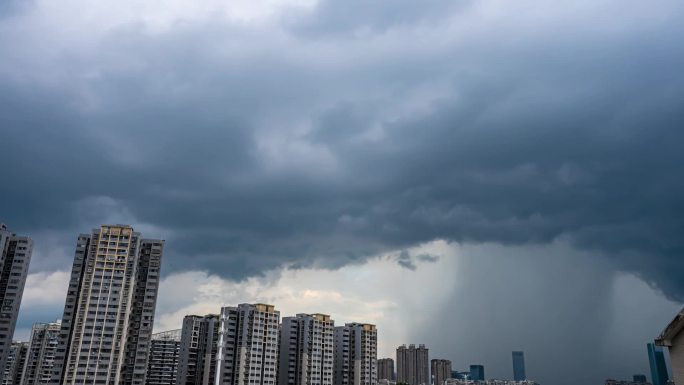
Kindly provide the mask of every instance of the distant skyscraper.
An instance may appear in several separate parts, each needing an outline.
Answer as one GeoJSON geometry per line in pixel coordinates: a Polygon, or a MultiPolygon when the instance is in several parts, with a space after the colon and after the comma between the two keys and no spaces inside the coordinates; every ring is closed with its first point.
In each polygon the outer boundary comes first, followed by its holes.
{"type": "Polygon", "coordinates": [[[23,376],[22,385],[28,385],[49,384],[54,366],[54,364],[61,324],[58,322],[53,323],[37,323],[33,325],[29,345],[23,376]]]}
{"type": "Polygon", "coordinates": [[[181,333],[180,329],[152,334],[150,354],[146,379],[146,385],[175,385],[177,380],[177,375],[179,359],[181,333]]]}
{"type": "Polygon", "coordinates": [[[10,232],[4,224],[0,222],[0,323],[0,368],[5,368],[6,361],[9,355],[25,283],[32,254],[33,243],[31,239],[25,236],[19,236],[10,232]]]}
{"type": "Polygon", "coordinates": [[[470,365],[470,377],[469,379],[473,381],[484,381],[485,379],[484,366],[482,365],[470,365]]]}
{"type": "Polygon", "coordinates": [[[526,379],[525,367],[524,358],[524,352],[520,351],[512,351],[513,371],[513,377],[515,381],[522,381],[526,379]]]}
{"type": "Polygon", "coordinates": [[[179,355],[179,364],[176,385],[214,385],[216,376],[216,360],[218,348],[219,331],[220,319],[219,315],[208,315],[202,316],[192,315],[184,316],[181,332],[181,339],[179,355]]]}
{"type": "Polygon", "coordinates": [[[144,239],[128,225],[103,225],[89,234],[81,234],[78,239],[64,310],[53,374],[51,383],[62,385],[103,384],[110,385],[144,385],[148,362],[151,335],[159,283],[159,273],[164,241],[153,239],[144,239]]]}
{"type": "Polygon", "coordinates": [[[431,371],[433,383],[436,385],[444,385],[447,379],[451,378],[452,364],[450,360],[442,359],[431,359],[431,371]]]}
{"type": "Polygon", "coordinates": [[[29,344],[28,342],[13,342],[10,347],[3,374],[2,385],[21,385],[22,383],[23,369],[25,365],[29,344]]]}
{"type": "Polygon", "coordinates": [[[669,378],[664,352],[662,347],[657,346],[653,343],[649,343],[647,346],[652,382],[653,385],[666,385],[669,378]]]}
{"type": "Polygon", "coordinates": [[[278,385],[333,385],[333,342],[334,322],[328,315],[320,314],[298,314],[294,317],[284,317],[280,328],[279,345],[279,356],[278,385]]]}
{"type": "Polygon", "coordinates": [[[633,382],[636,383],[645,383],[647,382],[647,378],[646,375],[640,374],[636,374],[634,375],[633,376],[633,382]]]}
{"type": "Polygon", "coordinates": [[[217,385],[275,385],[277,378],[278,354],[278,334],[280,315],[273,305],[261,304],[241,304],[236,307],[222,307],[219,334],[219,347],[217,355],[217,385]]]}
{"type": "Polygon", "coordinates": [[[417,347],[412,344],[407,347],[403,345],[397,348],[397,382],[406,383],[410,385],[426,385],[431,384],[429,372],[429,357],[428,350],[422,343],[417,347]]]}
{"type": "Polygon", "coordinates": [[[348,323],[344,326],[335,327],[334,336],[334,385],[375,385],[377,382],[377,330],[375,325],[359,323],[348,323]]]}
{"type": "Polygon", "coordinates": [[[377,364],[378,380],[386,379],[387,380],[394,381],[395,377],[394,370],[394,360],[391,358],[381,358],[383,359],[378,359],[377,364]]]}

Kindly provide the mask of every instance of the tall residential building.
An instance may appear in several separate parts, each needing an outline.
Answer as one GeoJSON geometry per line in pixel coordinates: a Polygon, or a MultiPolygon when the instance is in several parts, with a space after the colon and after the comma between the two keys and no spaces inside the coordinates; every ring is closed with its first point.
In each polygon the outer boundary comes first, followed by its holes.
{"type": "Polygon", "coordinates": [[[93,384],[116,385],[144,385],[147,368],[159,282],[159,270],[165,241],[156,239],[144,239],[132,227],[125,225],[103,225],[88,234],[81,234],[78,238],[66,300],[51,383],[60,385],[93,384]]]}
{"type": "Polygon", "coordinates": [[[522,381],[526,379],[525,367],[524,358],[524,352],[520,351],[512,351],[513,373],[513,377],[514,381],[522,381]]]}
{"type": "Polygon", "coordinates": [[[444,385],[447,379],[451,378],[452,364],[450,360],[442,359],[431,359],[431,370],[432,380],[435,385],[444,385]]]}
{"type": "Polygon", "coordinates": [[[398,347],[396,352],[397,358],[397,381],[411,385],[427,385],[431,384],[429,370],[430,370],[428,349],[421,343],[417,348],[413,343],[407,347],[404,345],[398,347]]]}
{"type": "Polygon", "coordinates": [[[181,329],[152,334],[150,353],[146,381],[146,385],[176,385],[181,341],[181,329]]]}
{"type": "Polygon", "coordinates": [[[666,385],[669,379],[668,371],[664,353],[662,346],[657,346],[653,343],[648,343],[647,347],[652,383],[654,385],[666,385]]]}
{"type": "Polygon", "coordinates": [[[21,385],[22,381],[23,369],[25,365],[29,344],[28,342],[13,342],[10,347],[9,352],[3,372],[2,385],[21,385]]]}
{"type": "Polygon", "coordinates": [[[19,236],[10,232],[4,224],[0,222],[0,330],[0,368],[4,368],[9,354],[15,329],[16,323],[32,253],[33,243],[31,239],[25,236],[19,236]]]}
{"type": "Polygon", "coordinates": [[[333,340],[334,322],[329,315],[319,314],[298,314],[294,317],[284,317],[281,324],[279,339],[279,350],[278,385],[333,385],[333,340]]]}
{"type": "Polygon", "coordinates": [[[391,358],[381,358],[383,359],[378,359],[377,364],[378,380],[382,380],[385,379],[391,381],[395,381],[394,364],[394,360],[391,358]]]}
{"type": "Polygon", "coordinates": [[[469,379],[473,381],[485,381],[484,366],[475,364],[476,365],[470,365],[470,375],[469,379]]]}
{"type": "Polygon", "coordinates": [[[219,315],[211,314],[206,316],[190,315],[184,317],[181,332],[181,339],[179,357],[179,364],[176,385],[214,385],[216,376],[220,318],[219,315]]]}
{"type": "Polygon", "coordinates": [[[217,372],[216,385],[275,385],[277,378],[278,354],[278,334],[280,315],[273,305],[261,304],[241,304],[236,307],[222,307],[221,314],[217,360],[217,372]]]}
{"type": "Polygon", "coordinates": [[[377,330],[375,325],[360,323],[348,323],[343,326],[335,327],[334,334],[334,385],[376,385],[377,381],[377,330]]]}
{"type": "Polygon", "coordinates": [[[37,323],[33,325],[29,343],[29,347],[26,359],[26,363],[23,369],[23,376],[22,385],[31,385],[46,384],[50,382],[51,376],[53,371],[61,324],[58,322],[53,323],[37,323]]]}

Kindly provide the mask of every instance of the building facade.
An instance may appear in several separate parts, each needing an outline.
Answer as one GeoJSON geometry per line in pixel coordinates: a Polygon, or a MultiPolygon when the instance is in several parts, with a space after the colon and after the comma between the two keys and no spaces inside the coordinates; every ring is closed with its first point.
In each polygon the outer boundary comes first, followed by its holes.
{"type": "Polygon", "coordinates": [[[54,323],[37,323],[33,325],[26,359],[26,363],[23,372],[23,377],[21,385],[28,385],[49,384],[54,366],[54,365],[61,323],[56,322],[54,323]]]}
{"type": "Polygon", "coordinates": [[[381,358],[383,359],[378,359],[377,364],[378,380],[383,380],[395,381],[394,362],[393,358],[381,358]]]}
{"type": "Polygon", "coordinates": [[[442,359],[431,359],[431,370],[432,380],[434,385],[444,385],[447,379],[451,378],[452,364],[450,360],[442,359]]]}
{"type": "Polygon", "coordinates": [[[429,352],[425,345],[421,344],[417,347],[413,344],[408,346],[404,345],[397,348],[396,352],[397,364],[397,382],[405,383],[409,385],[428,385],[431,383],[429,369],[429,352]]]}
{"type": "Polygon", "coordinates": [[[512,351],[513,375],[513,379],[516,381],[522,381],[526,379],[525,367],[524,356],[524,352],[520,351],[512,351]]]}
{"type": "Polygon", "coordinates": [[[215,385],[216,369],[219,333],[220,315],[211,314],[206,316],[191,315],[185,316],[182,324],[178,371],[176,385],[215,385]]]}
{"type": "Polygon", "coordinates": [[[181,330],[179,329],[152,334],[150,353],[146,381],[146,385],[176,385],[180,350],[181,330]]]}
{"type": "Polygon", "coordinates": [[[278,353],[278,336],[280,313],[276,311],[273,305],[261,304],[241,304],[235,307],[223,307],[221,311],[217,360],[217,366],[216,385],[275,385],[277,381],[278,353]]]}
{"type": "Polygon", "coordinates": [[[284,317],[281,324],[279,339],[279,352],[278,385],[333,385],[333,346],[334,322],[329,315],[319,314],[298,314],[294,317],[284,317]]]}
{"type": "Polygon", "coordinates": [[[21,385],[23,377],[23,369],[25,366],[26,358],[29,346],[29,342],[13,342],[10,347],[9,352],[3,372],[2,385],[21,385]]]}
{"type": "Polygon", "coordinates": [[[360,323],[348,323],[343,326],[335,327],[334,334],[334,385],[375,385],[377,382],[377,330],[375,325],[360,323]]]}
{"type": "MultiPolygon", "coordinates": [[[[666,327],[660,335],[656,338],[655,343],[658,348],[666,347],[669,352],[673,379],[675,384],[684,384],[684,309],[682,309],[666,327]]],[[[649,357],[650,359],[651,351],[649,347],[649,357]]],[[[653,381],[655,385],[655,378],[653,381]]]]}
{"type": "Polygon", "coordinates": [[[33,242],[29,237],[16,235],[10,232],[4,224],[0,222],[0,348],[0,368],[5,368],[7,359],[10,352],[17,319],[32,254],[33,242]]]}
{"type": "Polygon", "coordinates": [[[115,385],[145,385],[151,337],[159,283],[159,273],[163,250],[164,240],[144,239],[132,227],[124,225],[103,225],[88,234],[82,234],[78,238],[66,300],[51,383],[61,385],[92,384],[115,385]]]}

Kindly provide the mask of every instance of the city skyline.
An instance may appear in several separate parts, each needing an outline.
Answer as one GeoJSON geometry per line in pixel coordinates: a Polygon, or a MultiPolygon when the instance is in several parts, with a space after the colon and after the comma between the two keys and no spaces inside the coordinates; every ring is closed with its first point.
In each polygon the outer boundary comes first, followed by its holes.
{"type": "MultiPolygon", "coordinates": [[[[127,224],[143,235],[166,240],[152,333],[178,329],[186,315],[220,315],[220,308],[244,304],[273,304],[283,316],[326,314],[339,326],[357,322],[378,327],[378,356],[392,357],[403,343],[425,344],[433,357],[451,360],[455,371],[482,363],[488,378],[511,378],[511,351],[525,351],[526,376],[545,385],[597,383],[650,372],[644,350],[684,306],[684,151],[684,44],[684,1],[576,0],[572,2],[484,0],[158,0],[3,0],[0,5],[0,158],[4,166],[0,186],[0,219],[11,231],[35,241],[14,337],[28,341],[34,322],[49,323],[62,316],[70,279],[77,236],[103,224],[127,224]]],[[[10,345],[0,343],[0,361],[10,345]]]]}
{"type": "MultiPolygon", "coordinates": [[[[463,362],[464,362],[464,367],[463,368],[459,367],[454,367],[454,369],[461,369],[466,368],[464,369],[468,370],[470,366],[475,365],[470,363],[474,362],[478,362],[478,360],[473,360],[466,357],[463,362]],[[468,362],[467,364],[465,363],[468,362]]],[[[86,247],[84,243],[83,242],[88,238],[84,238],[84,235],[82,235],[78,238],[77,243],[77,255],[78,253],[78,248],[82,246],[82,247],[86,247]]],[[[511,372],[510,375],[507,376],[499,374],[498,376],[489,376],[488,374],[487,378],[509,378],[513,379],[515,373],[511,372]]],[[[155,332],[159,333],[161,332],[162,333],[166,331],[162,330],[157,330],[157,328],[155,328],[155,332]]],[[[499,373],[503,373],[504,371],[499,370],[499,373]]],[[[498,354],[499,353],[497,348],[493,350],[496,350],[498,354]]],[[[43,321],[35,321],[39,323],[43,321]]],[[[378,342],[379,346],[382,342],[378,342]]],[[[488,365],[484,365],[484,367],[488,367],[488,365]]],[[[186,315],[186,319],[187,317],[189,315],[186,315]]],[[[127,225],[124,227],[128,227],[127,225]]],[[[216,310],[217,308],[213,309],[216,310]]],[[[180,323],[179,326],[177,327],[180,327],[180,323]]],[[[163,272],[163,267],[162,270],[163,272]]],[[[15,340],[17,339],[16,337],[15,340]]],[[[428,364],[429,366],[429,361],[428,364]]]]}

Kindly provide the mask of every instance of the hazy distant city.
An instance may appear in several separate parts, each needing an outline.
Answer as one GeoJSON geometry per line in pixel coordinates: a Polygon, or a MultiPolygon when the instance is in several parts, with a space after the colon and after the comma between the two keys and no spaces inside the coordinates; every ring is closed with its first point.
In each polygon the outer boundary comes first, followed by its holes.
{"type": "MultiPolygon", "coordinates": [[[[0,247],[2,251],[0,285],[1,316],[0,367],[4,368],[2,385],[62,384],[209,385],[529,385],[538,384],[527,376],[524,351],[512,351],[512,376],[506,379],[488,378],[483,364],[471,364],[461,370],[447,358],[431,358],[426,344],[405,344],[397,347],[395,357],[378,359],[378,340],[382,333],[376,326],[363,320],[336,326],[332,315],[319,313],[282,316],[274,304],[244,303],[217,308],[215,313],[201,315],[187,314],[178,329],[153,333],[165,240],[145,238],[129,225],[107,224],[78,236],[62,318],[54,322],[35,320],[29,341],[12,341],[35,242],[29,237],[12,233],[5,224],[0,224],[0,247]]],[[[640,384],[667,385],[684,382],[684,309],[648,347],[651,383],[645,374],[635,374],[632,379],[621,380],[607,379],[604,385],[627,385],[640,384]]]]}

